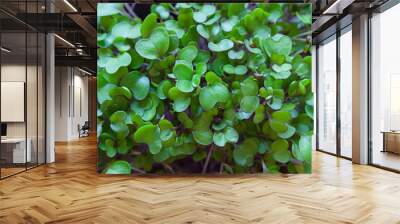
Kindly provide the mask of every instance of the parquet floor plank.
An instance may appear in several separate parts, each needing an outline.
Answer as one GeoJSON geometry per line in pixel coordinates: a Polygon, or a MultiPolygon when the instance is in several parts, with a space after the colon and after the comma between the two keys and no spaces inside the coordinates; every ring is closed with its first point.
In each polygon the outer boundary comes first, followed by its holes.
{"type": "Polygon", "coordinates": [[[231,177],[198,177],[194,176],[180,177],[136,177],[100,175],[96,173],[96,141],[94,137],[90,137],[66,144],[57,144],[56,149],[57,162],[37,168],[4,180],[0,181],[0,223],[10,224],[19,223],[136,223],[160,223],[164,224],[195,223],[307,223],[368,223],[379,224],[400,223],[400,175],[372,167],[355,165],[348,161],[317,152],[313,156],[313,175],[243,175],[231,177]]]}

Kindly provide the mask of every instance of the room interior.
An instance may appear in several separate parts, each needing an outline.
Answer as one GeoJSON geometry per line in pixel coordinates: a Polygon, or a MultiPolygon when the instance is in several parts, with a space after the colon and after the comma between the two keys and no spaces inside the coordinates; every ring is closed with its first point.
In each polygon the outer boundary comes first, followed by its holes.
{"type": "MultiPolygon", "coordinates": [[[[398,36],[398,32],[393,30],[392,26],[398,21],[400,6],[394,4],[393,7],[384,7],[370,12],[369,41],[366,45],[369,58],[366,58],[367,69],[369,76],[370,84],[366,83],[366,108],[367,126],[365,126],[367,139],[370,143],[366,160],[368,164],[393,171],[399,171],[400,155],[398,151],[400,147],[398,138],[399,134],[399,104],[396,97],[399,93],[399,86],[397,74],[399,70],[395,55],[399,46],[394,42],[398,36]]],[[[354,71],[353,65],[355,44],[353,36],[353,24],[349,16],[344,16],[338,28],[324,31],[317,33],[313,41],[316,46],[315,53],[317,80],[317,88],[324,91],[317,91],[317,106],[316,149],[320,151],[354,161],[352,147],[352,134],[353,130],[352,123],[355,115],[352,111],[354,95],[353,86],[361,81],[354,78],[354,71]]]]}
{"type": "MultiPolygon", "coordinates": [[[[77,68],[71,67],[65,67],[57,66],[55,72],[58,74],[55,81],[56,83],[55,104],[56,106],[55,111],[56,125],[55,142],[64,142],[79,139],[79,133],[82,126],[89,121],[89,91],[93,91],[93,89],[89,89],[90,82],[96,81],[77,68]]],[[[95,123],[90,125],[95,126],[95,123]]]]}
{"type": "Polygon", "coordinates": [[[44,98],[45,78],[43,69],[45,61],[44,56],[44,35],[27,29],[25,33],[21,30],[6,32],[2,32],[1,37],[1,43],[7,50],[1,51],[1,114],[1,164],[1,177],[7,177],[37,166],[45,162],[45,150],[44,127],[45,129],[44,98]]]}
{"type": "Polygon", "coordinates": [[[371,20],[372,38],[372,50],[375,54],[372,54],[372,74],[371,99],[372,97],[371,107],[372,111],[371,116],[372,125],[371,129],[372,141],[372,163],[396,170],[400,170],[400,102],[397,97],[400,93],[400,68],[395,56],[400,48],[395,42],[400,36],[398,32],[393,31],[392,27],[400,18],[399,9],[400,11],[400,5],[397,5],[383,13],[374,15],[371,20]]]}
{"type": "MultiPolygon", "coordinates": [[[[48,41],[45,34],[45,28],[26,23],[27,19],[32,23],[39,23],[43,20],[39,17],[29,18],[27,12],[33,15],[46,12],[45,1],[38,1],[2,1],[0,15],[0,34],[1,54],[0,59],[1,73],[1,130],[2,142],[0,146],[0,180],[52,161],[46,150],[52,144],[48,144],[48,131],[46,127],[49,117],[47,108],[50,103],[46,91],[48,87],[46,77],[49,72],[48,49],[48,41]]],[[[76,67],[70,67],[68,60],[56,60],[57,65],[53,64],[54,71],[58,74],[54,81],[54,112],[49,114],[54,114],[55,122],[53,142],[77,140],[84,134],[96,130],[96,107],[94,99],[96,88],[96,78],[90,77],[94,72],[84,66],[76,67]],[[89,103],[89,99],[93,100],[89,103]]],[[[52,50],[62,57],[66,51],[68,56],[81,55],[86,58],[87,52],[83,51],[70,51],[71,43],[64,38],[58,35],[53,38],[55,49],[52,50]]],[[[49,3],[49,7],[59,11],[65,8],[56,7],[60,2],[49,3]]]]}

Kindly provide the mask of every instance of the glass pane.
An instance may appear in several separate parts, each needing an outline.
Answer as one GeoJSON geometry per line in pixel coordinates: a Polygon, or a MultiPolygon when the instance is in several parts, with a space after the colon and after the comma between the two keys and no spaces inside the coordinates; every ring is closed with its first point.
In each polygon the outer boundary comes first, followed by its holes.
{"type": "Polygon", "coordinates": [[[372,75],[371,86],[372,90],[371,109],[371,119],[372,123],[371,127],[372,139],[372,163],[393,169],[400,170],[400,105],[399,101],[400,89],[400,64],[398,58],[398,52],[400,52],[400,46],[398,42],[400,34],[397,29],[392,28],[397,26],[400,19],[400,5],[397,5],[392,8],[380,14],[374,15],[372,19],[372,75]]]}
{"type": "Polygon", "coordinates": [[[332,153],[336,153],[336,42],[333,37],[333,40],[319,46],[318,51],[318,95],[318,142],[318,146],[320,150],[326,151],[332,153]]]}
{"type": "Polygon", "coordinates": [[[25,170],[26,162],[31,162],[31,151],[28,143],[28,152],[26,149],[26,130],[25,107],[26,76],[27,72],[26,61],[26,32],[3,32],[1,35],[1,42],[2,48],[7,50],[1,50],[1,113],[2,133],[1,146],[2,177],[8,176],[25,170]]]}
{"type": "MultiPolygon", "coordinates": [[[[26,99],[27,123],[26,121],[27,129],[27,142],[28,146],[26,150],[31,151],[30,155],[31,157],[29,162],[28,160],[27,167],[29,168],[37,166],[38,162],[38,71],[38,62],[39,64],[38,50],[39,40],[37,30],[27,29],[27,77],[26,84],[27,92],[26,99]]],[[[39,10],[39,5],[37,1],[27,2],[26,13],[37,13],[39,10]]],[[[38,20],[38,16],[33,16],[30,20],[38,20]]],[[[32,21],[33,23],[37,23],[39,21],[32,21]]]]}
{"type": "Polygon", "coordinates": [[[37,108],[38,90],[37,86],[38,76],[38,66],[37,68],[38,60],[38,48],[37,50],[38,42],[38,36],[36,32],[28,32],[27,35],[28,40],[27,42],[28,46],[27,77],[27,83],[26,81],[27,89],[27,97],[26,101],[27,105],[27,135],[28,149],[30,148],[31,153],[30,154],[31,158],[28,164],[27,163],[28,168],[33,167],[37,165],[38,155],[37,151],[38,149],[37,139],[38,125],[37,113],[38,107],[37,108]]]}
{"type": "MultiPolygon", "coordinates": [[[[23,23],[7,15],[0,12],[0,18],[3,21],[0,23],[1,57],[0,61],[1,69],[1,104],[2,140],[0,146],[0,158],[1,178],[5,177],[35,166],[39,163],[44,163],[45,159],[45,145],[44,141],[45,131],[45,77],[44,73],[45,57],[45,35],[31,29],[23,23]]],[[[0,1],[0,7],[13,14],[25,19],[24,13],[43,13],[45,9],[45,0],[40,0],[30,1],[20,0],[12,1],[0,1]]],[[[29,19],[38,19],[39,17],[33,16],[29,19]]],[[[38,21],[30,21],[34,23],[38,21]]]]}
{"type": "Polygon", "coordinates": [[[38,75],[37,79],[38,83],[38,125],[38,164],[42,164],[45,163],[45,61],[46,57],[45,50],[45,34],[39,34],[38,56],[39,60],[38,67],[38,75]]]}
{"type": "Polygon", "coordinates": [[[341,131],[341,155],[347,157],[352,158],[352,34],[351,30],[341,35],[340,40],[340,70],[341,68],[340,77],[340,109],[341,131]]]}

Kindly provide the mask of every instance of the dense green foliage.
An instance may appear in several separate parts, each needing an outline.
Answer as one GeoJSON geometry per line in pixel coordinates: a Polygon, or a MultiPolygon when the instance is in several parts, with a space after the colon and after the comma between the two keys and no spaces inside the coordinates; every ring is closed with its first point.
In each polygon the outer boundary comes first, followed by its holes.
{"type": "Polygon", "coordinates": [[[163,3],[151,5],[151,13],[142,20],[134,16],[128,5],[108,3],[98,5],[98,121],[99,168],[102,172],[111,174],[150,173],[246,173],[266,172],[302,173],[311,171],[311,137],[313,130],[313,95],[311,91],[311,58],[310,54],[311,40],[310,32],[311,16],[311,4],[195,4],[181,3],[175,4],[163,3]]]}

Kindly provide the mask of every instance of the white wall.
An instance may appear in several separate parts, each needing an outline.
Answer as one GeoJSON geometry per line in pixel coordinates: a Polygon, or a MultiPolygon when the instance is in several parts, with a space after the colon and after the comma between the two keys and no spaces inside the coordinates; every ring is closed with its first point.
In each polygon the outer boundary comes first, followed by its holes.
{"type": "MultiPolygon", "coordinates": [[[[72,127],[71,134],[74,138],[79,137],[78,128],[77,129],[78,124],[83,125],[85,121],[88,121],[88,79],[87,77],[83,77],[81,72],[79,72],[79,75],[74,74],[74,93],[73,91],[74,96],[72,96],[74,100],[74,107],[72,110],[73,114],[71,124],[72,127]]],[[[75,72],[77,71],[76,69],[75,72]]]]}
{"type": "MultiPolygon", "coordinates": [[[[14,81],[21,82],[26,82],[25,78],[26,74],[26,68],[29,75],[32,74],[36,74],[36,66],[29,66],[25,67],[25,65],[11,64],[6,64],[1,66],[1,81],[8,82],[14,81]]],[[[7,133],[8,137],[25,137],[25,122],[7,122],[7,133]]],[[[36,88],[27,88],[27,103],[30,104],[34,101],[34,105],[28,105],[28,106],[36,108],[36,88]]],[[[37,117],[36,113],[27,113],[28,122],[34,121],[34,124],[28,124],[28,128],[35,125],[34,129],[36,130],[36,123],[37,117]]],[[[29,86],[36,86],[36,80],[29,80],[29,86]]],[[[7,110],[7,108],[0,108],[3,110],[7,110]]]]}
{"type": "Polygon", "coordinates": [[[88,78],[81,72],[78,69],[69,67],[56,67],[55,76],[56,76],[55,106],[55,141],[70,141],[79,138],[78,125],[83,125],[85,121],[88,121],[88,78]]]}
{"type": "Polygon", "coordinates": [[[56,67],[55,72],[55,141],[68,141],[68,126],[69,106],[68,102],[69,98],[68,94],[69,92],[68,87],[69,89],[70,80],[68,74],[69,69],[66,67],[56,67]]]}
{"type": "MultiPolygon", "coordinates": [[[[44,138],[45,133],[44,128],[45,123],[44,118],[44,92],[43,85],[44,87],[42,68],[40,67],[21,64],[13,63],[15,64],[3,64],[1,67],[1,82],[22,82],[26,83],[26,107],[22,108],[24,114],[26,109],[27,120],[23,122],[6,122],[7,126],[7,138],[25,138],[25,134],[29,140],[30,146],[32,153],[32,162],[36,162],[37,157],[39,160],[39,164],[44,162],[44,150],[45,145],[44,138]],[[39,153],[38,157],[36,153],[39,153]]],[[[1,110],[10,110],[10,108],[1,108],[1,110]]],[[[2,96],[3,98],[8,96],[2,96]]]]}

